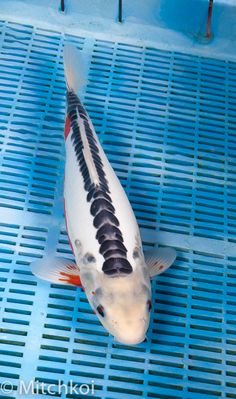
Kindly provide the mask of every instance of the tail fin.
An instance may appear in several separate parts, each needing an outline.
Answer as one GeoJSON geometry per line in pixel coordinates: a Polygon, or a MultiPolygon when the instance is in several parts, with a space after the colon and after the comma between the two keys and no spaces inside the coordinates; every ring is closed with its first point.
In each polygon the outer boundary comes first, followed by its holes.
{"type": "Polygon", "coordinates": [[[79,90],[86,85],[86,78],[85,67],[80,51],[74,46],[70,44],[65,44],[64,51],[64,65],[65,77],[68,89],[74,91],[74,93],[78,94],[79,90]]]}

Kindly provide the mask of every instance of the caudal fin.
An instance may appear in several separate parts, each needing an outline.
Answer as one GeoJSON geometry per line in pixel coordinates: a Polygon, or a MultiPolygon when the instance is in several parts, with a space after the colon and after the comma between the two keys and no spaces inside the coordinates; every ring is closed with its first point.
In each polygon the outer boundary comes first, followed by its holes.
{"type": "Polygon", "coordinates": [[[86,79],[85,66],[82,57],[81,52],[74,46],[70,44],[65,44],[64,51],[64,67],[65,77],[67,85],[68,90],[72,90],[77,94],[78,94],[81,88],[86,85],[86,79]]]}

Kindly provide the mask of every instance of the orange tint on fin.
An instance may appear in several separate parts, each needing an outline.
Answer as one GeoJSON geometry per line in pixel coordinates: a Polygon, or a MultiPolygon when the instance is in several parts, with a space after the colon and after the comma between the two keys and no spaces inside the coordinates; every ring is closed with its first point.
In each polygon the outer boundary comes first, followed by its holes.
{"type": "Polygon", "coordinates": [[[33,274],[42,279],[48,281],[52,283],[61,284],[69,284],[82,287],[80,279],[80,269],[76,264],[69,260],[64,258],[58,257],[45,256],[45,257],[32,263],[31,266],[31,270],[33,274]]]}
{"type": "Polygon", "coordinates": [[[65,282],[65,283],[77,286],[82,287],[81,281],[79,275],[69,274],[71,273],[67,272],[69,273],[63,272],[62,271],[58,273],[62,276],[63,276],[63,278],[59,278],[59,281],[65,282]]]}
{"type": "Polygon", "coordinates": [[[156,276],[168,269],[175,260],[176,258],[176,251],[172,248],[154,248],[145,252],[145,259],[147,266],[149,270],[149,274],[151,278],[156,276]]]}
{"type": "Polygon", "coordinates": [[[78,267],[74,264],[69,264],[65,267],[69,270],[78,270],[78,267]]]}

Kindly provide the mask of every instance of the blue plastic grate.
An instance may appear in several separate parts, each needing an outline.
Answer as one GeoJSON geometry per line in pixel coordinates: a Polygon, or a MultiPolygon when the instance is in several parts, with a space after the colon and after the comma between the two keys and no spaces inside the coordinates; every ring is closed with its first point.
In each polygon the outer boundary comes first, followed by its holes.
{"type": "MultiPolygon", "coordinates": [[[[0,21],[0,33],[0,121],[1,162],[0,167],[0,261],[1,326],[0,335],[0,380],[12,382],[15,388],[13,395],[0,394],[0,398],[21,398],[16,389],[20,379],[52,383],[60,380],[67,384],[71,380],[78,384],[95,382],[95,398],[114,399],[130,398],[183,399],[195,399],[236,398],[236,281],[236,248],[235,244],[236,212],[236,63],[120,43],[71,36],[30,26],[0,21]],[[128,347],[114,342],[98,322],[87,302],[84,293],[74,288],[48,284],[37,280],[29,271],[29,265],[34,258],[42,257],[49,241],[53,242],[59,254],[72,258],[65,229],[63,215],[63,183],[64,151],[63,134],[65,99],[62,54],[64,40],[73,42],[86,54],[89,73],[88,85],[82,97],[106,152],[128,194],[142,231],[144,244],[147,248],[155,242],[176,247],[179,255],[173,267],[153,282],[154,306],[148,341],[136,347],[128,347]]],[[[62,398],[75,396],[57,395],[62,398]]],[[[51,397],[42,393],[39,397],[51,397]]]]}

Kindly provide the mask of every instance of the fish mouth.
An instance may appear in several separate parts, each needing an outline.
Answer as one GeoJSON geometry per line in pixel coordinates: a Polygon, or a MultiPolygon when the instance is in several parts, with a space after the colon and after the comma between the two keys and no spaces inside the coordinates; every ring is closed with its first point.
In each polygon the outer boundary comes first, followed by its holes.
{"type": "Polygon", "coordinates": [[[120,343],[122,344],[129,345],[136,345],[140,344],[146,340],[146,335],[142,335],[141,337],[120,337],[114,336],[115,340],[120,343]]]}

